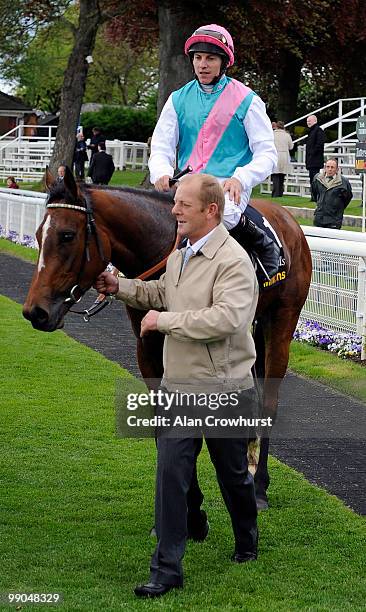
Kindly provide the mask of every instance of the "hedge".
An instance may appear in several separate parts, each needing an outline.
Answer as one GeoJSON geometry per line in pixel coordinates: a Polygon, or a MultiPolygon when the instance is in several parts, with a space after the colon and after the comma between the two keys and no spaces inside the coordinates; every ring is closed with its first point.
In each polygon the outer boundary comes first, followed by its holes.
{"type": "Polygon", "coordinates": [[[151,136],[156,123],[156,112],[153,108],[143,109],[138,109],[127,107],[104,106],[101,110],[94,112],[86,112],[81,115],[81,123],[86,138],[90,138],[93,127],[99,127],[108,140],[116,139],[143,142],[147,142],[148,138],[151,136]]]}

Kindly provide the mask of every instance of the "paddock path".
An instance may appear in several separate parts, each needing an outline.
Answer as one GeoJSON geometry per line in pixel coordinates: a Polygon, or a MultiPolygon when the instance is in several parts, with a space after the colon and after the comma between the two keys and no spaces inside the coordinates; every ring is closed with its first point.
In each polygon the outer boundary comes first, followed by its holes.
{"type": "MultiPolygon", "coordinates": [[[[282,386],[279,412],[284,414],[293,413],[297,422],[306,427],[311,424],[317,432],[317,439],[312,436],[300,440],[272,441],[271,454],[304,474],[309,481],[324,488],[341,499],[356,512],[366,515],[366,434],[366,405],[334,391],[325,386],[289,373],[282,386]],[[330,438],[328,431],[339,432],[349,431],[343,440],[335,436],[330,438]],[[355,439],[352,435],[352,430],[358,433],[355,439]]],[[[109,359],[115,361],[135,375],[139,375],[135,353],[135,342],[124,307],[119,303],[114,303],[86,324],[79,315],[68,315],[64,330],[67,334],[102,354],[109,359]]],[[[34,266],[11,256],[0,254],[0,293],[20,303],[24,301],[34,266]]],[[[96,295],[92,289],[84,300],[90,306],[96,295]]]]}

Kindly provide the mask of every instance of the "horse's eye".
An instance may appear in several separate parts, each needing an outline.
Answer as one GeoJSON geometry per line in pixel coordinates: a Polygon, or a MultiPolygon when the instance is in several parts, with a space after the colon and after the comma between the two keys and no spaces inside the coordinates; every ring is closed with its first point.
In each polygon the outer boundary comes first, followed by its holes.
{"type": "Polygon", "coordinates": [[[60,236],[60,242],[65,243],[71,242],[74,238],[75,236],[75,232],[67,231],[63,232],[60,232],[59,238],[60,236]]]}

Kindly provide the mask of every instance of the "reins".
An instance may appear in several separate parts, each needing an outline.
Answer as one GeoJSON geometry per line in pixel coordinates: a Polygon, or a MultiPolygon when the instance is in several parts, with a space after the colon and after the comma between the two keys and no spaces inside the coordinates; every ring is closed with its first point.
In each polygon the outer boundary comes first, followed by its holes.
{"type": "Polygon", "coordinates": [[[163,269],[166,265],[166,263],[170,255],[177,247],[180,241],[180,237],[177,234],[173,247],[167,256],[166,256],[159,262],[149,269],[138,276],[136,278],[140,280],[145,280],[149,278],[155,274],[157,272],[163,269]]]}
{"type": "MultiPolygon", "coordinates": [[[[56,208],[69,209],[83,212],[87,215],[86,238],[85,247],[83,255],[83,260],[90,261],[90,255],[89,246],[91,235],[95,237],[100,257],[104,262],[104,257],[103,248],[98,234],[92,207],[73,205],[75,204],[50,203],[52,204],[46,204],[46,208],[56,208]]],[[[97,314],[112,302],[115,296],[111,294],[107,294],[103,300],[93,304],[90,308],[80,311],[72,310],[70,306],[69,312],[82,315],[85,322],[89,321],[91,317],[97,314]]],[[[137,279],[146,280],[165,267],[167,260],[170,255],[178,246],[180,239],[177,234],[172,248],[166,256],[159,262],[138,276],[137,279]]],[[[79,281],[84,265],[83,261],[79,272],[77,284],[71,288],[69,297],[65,298],[64,303],[71,303],[71,306],[80,302],[86,290],[80,286],[79,281]]]]}

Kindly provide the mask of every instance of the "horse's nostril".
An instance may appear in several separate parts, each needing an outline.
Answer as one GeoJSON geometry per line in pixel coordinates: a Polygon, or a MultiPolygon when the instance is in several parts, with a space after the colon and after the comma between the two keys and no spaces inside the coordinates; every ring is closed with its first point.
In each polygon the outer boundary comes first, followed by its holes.
{"type": "Polygon", "coordinates": [[[38,306],[34,306],[36,307],[33,307],[30,313],[29,319],[33,322],[37,323],[41,325],[47,323],[49,317],[47,312],[42,308],[38,306]]]}

